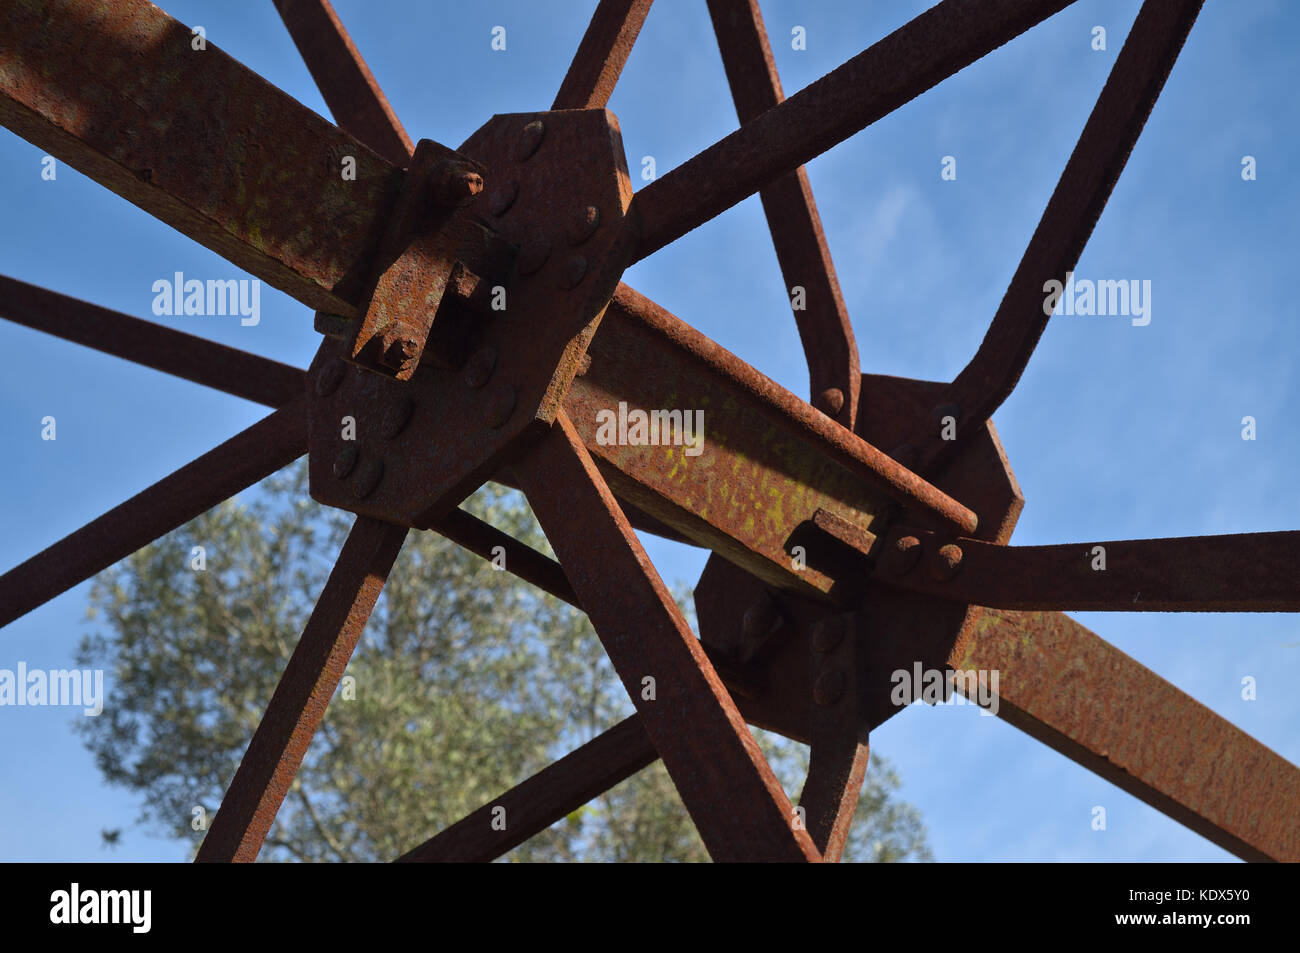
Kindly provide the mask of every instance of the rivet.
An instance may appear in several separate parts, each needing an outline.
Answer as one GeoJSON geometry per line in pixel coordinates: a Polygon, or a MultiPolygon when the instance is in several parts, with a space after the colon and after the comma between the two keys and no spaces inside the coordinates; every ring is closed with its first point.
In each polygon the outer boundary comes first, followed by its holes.
{"type": "Polygon", "coordinates": [[[843,695],[845,687],[845,678],[843,672],[833,668],[822,672],[817,679],[813,693],[814,700],[820,707],[831,707],[837,703],[843,695]]]}
{"type": "Polygon", "coordinates": [[[358,458],[358,451],[355,446],[349,445],[340,450],[333,464],[333,475],[339,479],[344,479],[353,471],[358,458]]]}
{"type": "Polygon", "coordinates": [[[571,224],[569,230],[569,240],[572,245],[576,246],[581,244],[590,238],[600,225],[600,212],[597,207],[588,205],[579,212],[571,224]]]}
{"type": "Polygon", "coordinates": [[[496,359],[496,353],[492,347],[484,347],[477,351],[466,364],[464,370],[464,382],[470,389],[479,389],[486,385],[490,379],[495,367],[496,359]]]}
{"type": "Polygon", "coordinates": [[[415,406],[414,401],[409,397],[404,396],[389,405],[386,410],[381,425],[381,432],[385,438],[392,439],[402,432],[412,417],[415,406]]]}
{"type": "Polygon", "coordinates": [[[833,417],[838,415],[844,406],[844,393],[838,388],[833,388],[824,389],[818,396],[816,405],[823,413],[833,417]]]}
{"type": "Polygon", "coordinates": [[[955,544],[950,543],[942,546],[936,552],[935,557],[929,564],[929,573],[935,581],[945,582],[954,578],[961,566],[963,555],[962,550],[955,544]]]}
{"type": "Polygon", "coordinates": [[[545,238],[538,238],[527,242],[520,251],[517,260],[518,269],[520,274],[525,276],[533,274],[543,266],[549,257],[551,246],[550,240],[545,238]]]}
{"type": "Polygon", "coordinates": [[[769,635],[781,621],[778,610],[771,596],[765,592],[752,603],[746,611],[742,620],[742,630],[746,640],[757,641],[769,635]]]}
{"type": "Polygon", "coordinates": [[[493,389],[488,399],[488,404],[485,416],[485,422],[488,427],[495,429],[504,425],[513,414],[517,400],[515,388],[511,384],[502,383],[493,389]]]}
{"type": "Polygon", "coordinates": [[[363,499],[369,496],[377,487],[384,473],[384,465],[382,460],[370,458],[362,463],[356,478],[352,486],[353,494],[356,499],[363,499]]]}
{"type": "Polygon", "coordinates": [[[453,208],[460,207],[482,191],[484,183],[480,174],[469,164],[453,160],[443,160],[435,170],[432,177],[434,200],[440,205],[453,208]]]}
{"type": "Polygon", "coordinates": [[[343,381],[346,375],[346,368],[342,361],[334,359],[323,365],[316,377],[316,392],[318,396],[325,397],[335,392],[343,381]]]}
{"type": "Polygon", "coordinates": [[[588,262],[583,256],[575,255],[566,262],[561,277],[561,285],[566,289],[574,289],[583,279],[587,272],[588,262]]]}
{"type": "Polygon", "coordinates": [[[844,631],[842,623],[831,620],[823,620],[816,625],[813,636],[813,648],[820,653],[830,653],[843,639],[844,631]]]}
{"type": "Polygon", "coordinates": [[[920,540],[914,536],[904,536],[896,540],[885,555],[886,568],[895,575],[902,576],[909,572],[914,568],[922,553],[922,546],[920,540]]]}
{"type": "Polygon", "coordinates": [[[518,181],[510,181],[496,188],[491,196],[489,210],[493,217],[502,215],[512,207],[518,195],[519,185],[518,181]]]}
{"type": "Polygon", "coordinates": [[[518,144],[515,157],[517,162],[523,162],[530,158],[537,150],[541,143],[545,132],[545,124],[539,120],[533,120],[524,126],[518,144]]]}

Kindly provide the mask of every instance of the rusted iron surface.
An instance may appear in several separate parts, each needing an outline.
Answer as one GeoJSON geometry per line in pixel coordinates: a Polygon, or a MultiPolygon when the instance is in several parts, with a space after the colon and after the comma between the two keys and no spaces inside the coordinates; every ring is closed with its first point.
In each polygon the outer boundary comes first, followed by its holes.
{"type": "Polygon", "coordinates": [[[401,171],[210,44],[203,50],[192,49],[192,31],[145,0],[3,0],[0,4],[0,123],[228,260],[315,309],[351,316],[355,305],[357,268],[370,260],[401,181],[401,171]],[[355,159],[355,179],[343,179],[343,160],[355,159]]]}
{"type": "Polygon", "coordinates": [[[398,167],[406,166],[415,148],[328,0],[274,0],[277,9],[338,126],[398,167]]]}
{"type": "Polygon", "coordinates": [[[986,610],[980,623],[955,646],[948,660],[953,668],[998,670],[998,716],[1227,850],[1246,860],[1300,861],[1300,769],[1063,614],[986,610]]]}
{"type": "Polygon", "coordinates": [[[643,231],[633,261],[642,259],[817,156],[1073,2],[1069,0],[944,0],[853,58],[638,192],[633,209],[643,231]]]}
{"type": "Polygon", "coordinates": [[[0,317],[4,319],[179,377],[277,409],[305,394],[306,374],[301,369],[198,337],[0,275],[0,317]]]}
{"type": "Polygon", "coordinates": [[[878,566],[873,579],[942,599],[1001,609],[1055,609],[1080,611],[1173,612],[1177,611],[1300,612],[1300,532],[1277,532],[1028,546],[1005,546],[897,527],[881,548],[886,549],[901,536],[916,539],[917,558],[909,567],[878,566]]]}
{"type": "Polygon", "coordinates": [[[358,516],[264,715],[196,857],[199,862],[251,862],[255,860],[338,685],[407,534],[406,527],[399,527],[358,516]]]}
{"type": "MultiPolygon", "coordinates": [[[[761,199],[809,367],[812,404],[832,418],[852,430],[859,396],[859,353],[805,169],[801,166],[760,189],[761,199]]],[[[738,117],[742,126],[784,100],[783,92],[757,0],[709,0],[708,6],[738,117]]]]}
{"type": "Polygon", "coordinates": [[[631,716],[595,738],[400,857],[397,862],[489,862],[511,850],[654,762],[659,757],[638,716],[631,716]],[[493,823],[504,817],[504,828],[493,823]]]}
{"type": "Polygon", "coordinates": [[[282,468],[307,451],[305,397],[300,397],[1,576],[0,581],[0,626],[4,626],[282,468]]]}
{"type": "Polygon", "coordinates": [[[600,0],[551,108],[553,110],[605,108],[651,6],[653,0],[600,0]]]}
{"type": "Polygon", "coordinates": [[[818,861],[819,854],[805,830],[794,829],[794,811],[726,690],[622,514],[572,425],[562,412],[551,431],[515,469],[537,517],[554,548],[713,859],[718,860],[755,860],[818,861]]]}
{"type": "Polygon", "coordinates": [[[956,407],[956,439],[944,441],[937,421],[919,422],[916,436],[922,472],[954,450],[970,431],[988,419],[1015,387],[1051,316],[1044,313],[1048,280],[1065,282],[1089,239],[1202,6],[1203,0],[1148,0],[1143,5],[977,353],[951,384],[937,406],[956,407]]]}

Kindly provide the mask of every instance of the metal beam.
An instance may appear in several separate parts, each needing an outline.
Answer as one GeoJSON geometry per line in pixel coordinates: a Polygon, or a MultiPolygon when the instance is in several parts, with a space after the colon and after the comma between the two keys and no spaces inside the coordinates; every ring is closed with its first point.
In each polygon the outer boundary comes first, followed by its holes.
{"type": "Polygon", "coordinates": [[[651,6],[652,0],[600,0],[551,108],[551,110],[604,108],[607,104],[651,6]]]}
{"type": "Polygon", "coordinates": [[[365,517],[357,517],[323,591],[197,855],[196,862],[252,862],[256,858],[358,642],[408,530],[365,517]]]}

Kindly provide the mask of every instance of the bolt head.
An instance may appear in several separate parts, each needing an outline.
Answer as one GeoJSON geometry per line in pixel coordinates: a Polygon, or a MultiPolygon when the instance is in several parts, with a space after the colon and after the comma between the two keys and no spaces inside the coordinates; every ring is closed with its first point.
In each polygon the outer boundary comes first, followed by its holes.
{"type": "Polygon", "coordinates": [[[336,478],[343,479],[347,477],[355,467],[358,457],[358,449],[352,445],[347,445],[341,449],[337,455],[333,464],[333,473],[336,478]]]}
{"type": "Polygon", "coordinates": [[[829,416],[834,417],[840,413],[845,403],[845,397],[843,391],[838,388],[827,388],[818,395],[816,403],[817,408],[829,416]]]}
{"type": "Polygon", "coordinates": [[[352,486],[353,496],[359,500],[368,497],[377,487],[384,473],[384,465],[382,460],[369,458],[362,462],[352,486]]]}
{"type": "Polygon", "coordinates": [[[472,389],[479,389],[486,385],[490,379],[495,368],[497,356],[495,350],[490,347],[483,347],[476,352],[465,365],[463,377],[466,385],[472,389]]]}
{"type": "Polygon", "coordinates": [[[963,557],[962,551],[958,545],[950,543],[940,547],[929,564],[929,573],[935,581],[945,582],[954,578],[960,568],[963,557]]]}
{"type": "Polygon", "coordinates": [[[382,435],[388,439],[392,439],[402,432],[412,417],[415,407],[414,401],[409,397],[403,396],[391,403],[385,411],[381,426],[382,435]]]}
{"type": "Polygon", "coordinates": [[[600,212],[597,207],[588,205],[579,211],[570,225],[568,235],[570,243],[575,246],[580,245],[591,237],[600,225],[600,212]]]}
{"type": "Polygon", "coordinates": [[[765,592],[750,605],[742,618],[742,631],[746,640],[753,642],[760,640],[771,634],[782,621],[777,607],[771,596],[765,592]]]}
{"type": "Polygon", "coordinates": [[[520,184],[516,181],[510,181],[496,188],[490,197],[489,210],[491,215],[497,217],[506,213],[513,206],[518,194],[520,184]]]}
{"type": "Polygon", "coordinates": [[[466,163],[452,160],[447,160],[439,164],[432,177],[434,200],[440,205],[451,208],[460,207],[483,191],[484,183],[482,177],[474,167],[466,163]]]}
{"type": "Polygon", "coordinates": [[[922,543],[916,536],[904,536],[895,540],[885,553],[885,568],[895,575],[901,576],[911,571],[916,565],[923,551],[922,543]]]}
{"type": "Polygon", "coordinates": [[[540,120],[533,120],[524,126],[517,145],[515,157],[518,162],[527,161],[538,149],[544,137],[545,131],[545,124],[540,120]]]}

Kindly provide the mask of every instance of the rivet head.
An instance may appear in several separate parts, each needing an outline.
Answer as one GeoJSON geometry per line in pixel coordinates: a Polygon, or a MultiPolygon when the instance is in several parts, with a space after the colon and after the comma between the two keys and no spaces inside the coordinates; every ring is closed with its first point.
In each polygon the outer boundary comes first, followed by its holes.
{"type": "Polygon", "coordinates": [[[565,263],[561,276],[561,285],[566,289],[572,289],[581,283],[587,272],[588,266],[587,260],[583,256],[575,255],[565,263]]]}
{"type": "Polygon", "coordinates": [[[842,671],[833,668],[822,672],[816,680],[813,693],[814,700],[819,706],[829,708],[836,704],[843,695],[845,688],[845,678],[842,671]]]}
{"type": "Polygon", "coordinates": [[[771,634],[782,621],[777,607],[770,595],[765,592],[746,609],[742,622],[742,630],[746,640],[757,641],[771,634]]]}
{"type": "Polygon", "coordinates": [[[515,157],[517,162],[523,162],[530,158],[537,150],[543,140],[545,132],[545,124],[540,120],[533,120],[523,127],[517,147],[515,157]]]}
{"type": "Polygon", "coordinates": [[[525,243],[518,254],[517,265],[520,274],[526,276],[536,273],[545,263],[550,255],[551,247],[550,239],[538,238],[525,243]]]}
{"type": "Polygon", "coordinates": [[[816,405],[818,409],[829,416],[837,416],[841,411],[844,405],[845,398],[842,390],[832,387],[824,390],[818,395],[816,405]]]}
{"type": "Polygon", "coordinates": [[[346,375],[346,368],[342,360],[332,359],[320,368],[316,378],[316,392],[318,396],[325,397],[335,392],[342,383],[346,375]]]}
{"type": "Polygon", "coordinates": [[[920,540],[914,536],[903,536],[894,541],[885,554],[886,569],[896,575],[901,576],[911,571],[917,563],[922,553],[922,546],[920,540]]]}
{"type": "Polygon", "coordinates": [[[489,213],[495,217],[505,214],[513,206],[518,194],[520,184],[516,181],[509,181],[497,187],[491,195],[489,202],[489,213]]]}
{"type": "Polygon", "coordinates": [[[597,207],[588,205],[577,214],[569,227],[568,234],[570,243],[575,246],[580,245],[591,237],[600,225],[600,212],[597,207]]]}
{"type": "Polygon", "coordinates": [[[374,492],[384,474],[384,465],[381,459],[366,459],[361,465],[352,486],[353,496],[357,499],[364,499],[374,492]]]}
{"type": "Polygon", "coordinates": [[[433,174],[433,196],[438,205],[453,208],[462,206],[482,191],[484,184],[481,175],[469,164],[453,160],[445,160],[439,164],[433,174]]]}
{"type": "Polygon", "coordinates": [[[510,418],[514,411],[517,398],[515,389],[511,384],[502,383],[493,389],[488,398],[485,416],[485,422],[488,427],[494,429],[502,427],[510,418]]]}
{"type": "Polygon", "coordinates": [[[392,439],[402,432],[412,417],[415,407],[414,401],[409,397],[401,397],[389,405],[385,411],[381,426],[381,432],[385,438],[392,439]]]}
{"type": "Polygon", "coordinates": [[[497,357],[494,349],[490,347],[484,347],[475,352],[466,364],[464,370],[464,382],[470,389],[480,389],[488,383],[494,371],[497,357]]]}
{"type": "Polygon", "coordinates": [[[834,621],[824,620],[815,627],[813,637],[813,648],[820,653],[829,653],[842,641],[844,633],[842,625],[834,621]]]}
{"type": "Polygon", "coordinates": [[[950,543],[939,548],[929,564],[929,570],[931,577],[937,581],[945,582],[954,578],[960,568],[963,557],[962,551],[958,545],[950,543]]]}
{"type": "Polygon", "coordinates": [[[333,473],[336,478],[343,479],[347,477],[355,467],[358,457],[358,451],[355,446],[349,445],[340,450],[333,464],[333,473]]]}

